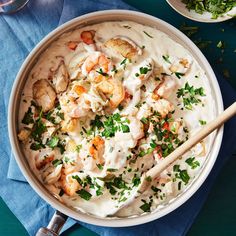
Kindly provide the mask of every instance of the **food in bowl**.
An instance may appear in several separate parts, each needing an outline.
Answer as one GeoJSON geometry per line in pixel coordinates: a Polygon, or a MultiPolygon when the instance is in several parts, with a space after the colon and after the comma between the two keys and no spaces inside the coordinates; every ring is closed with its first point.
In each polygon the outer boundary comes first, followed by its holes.
{"type": "Polygon", "coordinates": [[[182,0],[183,3],[185,3],[188,10],[193,10],[197,13],[202,14],[205,12],[208,12],[212,14],[212,19],[216,19],[220,16],[227,13],[235,7],[236,7],[236,1],[234,0],[199,0],[201,1],[195,0],[182,0]]]}
{"type": "Polygon", "coordinates": [[[21,98],[19,122],[20,130],[18,135],[31,169],[48,190],[62,202],[75,209],[102,217],[115,215],[120,217],[136,215],[155,210],[172,200],[189,186],[194,178],[200,171],[206,159],[212,139],[212,135],[197,145],[167,169],[157,179],[150,179],[150,188],[123,208],[121,204],[129,199],[135,187],[139,186],[142,174],[159,163],[170,153],[190,137],[215,116],[214,102],[207,77],[191,53],[164,33],[155,28],[128,21],[111,21],[88,26],[68,32],[52,43],[44,53],[40,55],[26,82],[21,98]]]}

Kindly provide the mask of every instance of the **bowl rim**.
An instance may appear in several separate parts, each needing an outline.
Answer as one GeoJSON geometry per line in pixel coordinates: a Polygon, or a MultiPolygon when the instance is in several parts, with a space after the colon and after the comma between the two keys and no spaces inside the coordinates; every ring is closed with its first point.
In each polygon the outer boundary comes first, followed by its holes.
{"type": "MultiPolygon", "coordinates": [[[[58,201],[54,196],[47,191],[35,176],[27,165],[20,148],[19,142],[17,138],[17,126],[16,118],[17,99],[20,93],[20,85],[26,80],[23,75],[25,74],[28,69],[29,72],[28,64],[34,64],[37,54],[44,45],[44,44],[53,42],[58,36],[71,29],[76,28],[81,22],[85,24],[95,18],[99,18],[119,16],[125,20],[130,17],[133,18],[133,22],[139,22],[137,18],[152,22],[153,25],[161,25],[166,28],[174,35],[182,40],[182,45],[185,44],[189,46],[194,53],[194,58],[198,58],[205,66],[209,75],[213,91],[218,95],[216,103],[219,112],[223,112],[223,102],[221,93],[218,82],[212,69],[206,58],[193,42],[179,30],[162,20],[150,15],[136,11],[126,10],[103,10],[79,16],[60,26],[55,29],[43,38],[34,48],[24,61],[17,75],[12,88],[8,109],[8,129],[10,142],[14,156],[21,171],[30,185],[40,197],[54,208],[74,219],[87,223],[100,226],[119,227],[123,227],[137,225],[149,222],[159,218],[173,211],[185,202],[198,190],[209,174],[216,160],[221,145],[223,134],[223,127],[216,131],[216,134],[212,153],[202,168],[201,173],[191,184],[191,188],[184,192],[172,202],[160,210],[147,214],[141,215],[137,217],[113,218],[102,218],[79,212],[76,211],[58,201]]],[[[106,21],[111,21],[110,19],[106,21]]]]}
{"type": "MultiPolygon", "coordinates": [[[[195,11],[187,11],[190,13],[188,14],[179,8],[175,6],[172,2],[172,0],[166,0],[166,1],[169,5],[173,9],[181,15],[191,20],[204,23],[216,23],[223,22],[229,20],[233,18],[234,17],[227,14],[235,8],[236,10],[236,7],[235,7],[228,12],[224,13],[223,16],[219,17],[216,19],[208,18],[208,19],[203,17],[204,14],[206,14],[210,16],[210,13],[206,12],[202,15],[194,12],[195,11]],[[196,17],[197,15],[199,17],[196,17]],[[194,16],[195,14],[196,16],[194,16]]],[[[182,3],[183,5],[185,4],[183,3],[182,3]]]]}

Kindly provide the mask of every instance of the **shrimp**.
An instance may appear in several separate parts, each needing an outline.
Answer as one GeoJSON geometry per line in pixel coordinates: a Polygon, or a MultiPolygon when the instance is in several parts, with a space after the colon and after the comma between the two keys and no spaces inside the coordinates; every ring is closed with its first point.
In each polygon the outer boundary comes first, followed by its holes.
{"type": "Polygon", "coordinates": [[[170,97],[170,96],[173,92],[176,87],[176,83],[175,80],[168,76],[166,76],[162,82],[157,86],[153,92],[153,99],[157,100],[161,97],[166,98],[170,97]]]}
{"type": "Polygon", "coordinates": [[[142,51],[134,42],[127,38],[123,37],[114,37],[105,42],[105,47],[109,48],[122,55],[122,56],[126,58],[131,59],[135,58],[137,55],[141,55],[142,53],[142,51]]]}
{"type": "Polygon", "coordinates": [[[89,30],[91,31],[83,31],[80,36],[83,42],[88,45],[93,44],[96,42],[94,41],[95,31],[93,30],[89,30]]]}
{"type": "Polygon", "coordinates": [[[173,73],[178,73],[176,72],[184,74],[187,73],[187,72],[191,66],[192,62],[192,60],[189,56],[189,58],[182,58],[175,60],[171,66],[170,65],[169,70],[173,73]]]}
{"type": "MultiPolygon", "coordinates": [[[[73,178],[72,175],[68,175],[71,173],[70,167],[68,170],[68,167],[63,167],[61,171],[60,183],[61,187],[65,193],[69,196],[73,196],[77,193],[75,192],[81,189],[81,186],[76,179],[73,178]]],[[[68,165],[70,165],[69,163],[68,165]]]]}
{"type": "Polygon", "coordinates": [[[54,82],[56,92],[59,93],[64,92],[67,88],[69,81],[69,75],[66,67],[64,61],[62,61],[59,65],[53,77],[53,84],[54,82]]]}
{"type": "Polygon", "coordinates": [[[144,136],[144,127],[142,122],[135,117],[130,116],[129,118],[130,122],[129,129],[130,127],[130,133],[131,133],[134,140],[136,141],[140,139],[144,136]]]}
{"type": "Polygon", "coordinates": [[[154,110],[155,110],[160,113],[160,114],[163,118],[166,117],[166,116],[168,113],[173,111],[174,109],[174,105],[172,103],[165,99],[160,99],[156,101],[153,104],[153,106],[154,110]]]}
{"type": "Polygon", "coordinates": [[[42,155],[40,155],[44,153],[39,153],[37,155],[36,153],[35,160],[35,164],[37,169],[40,170],[44,168],[47,164],[51,163],[54,159],[54,154],[52,153],[49,154],[51,155],[46,155],[42,157],[42,155]]]}
{"type": "Polygon", "coordinates": [[[56,93],[54,89],[51,85],[47,79],[43,79],[36,81],[33,85],[33,97],[39,106],[41,106],[43,111],[46,112],[52,109],[54,106],[56,98],[56,93]]]}
{"type": "Polygon", "coordinates": [[[100,92],[105,95],[108,100],[109,100],[109,104],[111,108],[116,108],[123,100],[125,96],[125,92],[124,88],[122,84],[119,80],[113,79],[106,79],[108,80],[104,80],[97,84],[96,89],[97,87],[98,92],[100,92]]]}
{"type": "Polygon", "coordinates": [[[91,142],[91,146],[89,148],[89,152],[93,159],[95,159],[100,164],[102,164],[104,161],[103,157],[105,146],[105,142],[100,136],[96,136],[91,142]]]}
{"type": "MultiPolygon", "coordinates": [[[[95,73],[97,74],[100,73],[100,75],[106,76],[110,69],[111,70],[112,68],[112,64],[108,58],[102,53],[97,51],[87,57],[82,66],[82,74],[86,76],[90,74],[91,75],[93,74],[90,72],[96,72],[96,70],[100,72],[95,73]]],[[[95,77],[94,75],[91,77],[95,77]]]]}

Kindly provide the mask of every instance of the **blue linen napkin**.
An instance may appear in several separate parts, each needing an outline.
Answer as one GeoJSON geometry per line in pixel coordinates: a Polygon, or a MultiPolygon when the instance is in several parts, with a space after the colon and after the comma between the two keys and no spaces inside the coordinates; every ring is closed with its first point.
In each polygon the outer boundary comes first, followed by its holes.
{"type": "MultiPolygon", "coordinates": [[[[131,7],[119,0],[114,1],[98,0],[80,0],[79,2],[75,0],[64,0],[64,6],[62,0],[40,1],[31,1],[25,9],[13,16],[0,16],[0,45],[2,49],[0,56],[1,65],[0,70],[2,76],[0,83],[3,93],[0,94],[0,127],[1,131],[0,138],[0,162],[1,170],[0,174],[1,182],[0,195],[4,200],[8,206],[25,227],[30,235],[34,235],[38,228],[47,224],[51,217],[54,210],[37,195],[26,182],[17,165],[13,157],[9,158],[11,154],[10,145],[7,136],[7,108],[10,91],[16,74],[23,60],[34,46],[41,38],[58,25],[77,16],[93,11],[105,9],[131,9],[131,7]]],[[[211,173],[203,185],[191,199],[175,211],[160,219],[143,225],[133,227],[119,228],[101,227],[80,223],[101,235],[107,236],[130,235],[155,235],[173,236],[184,235],[188,230],[200,210],[215,179],[221,167],[230,155],[230,151],[236,136],[231,130],[236,130],[236,119],[234,118],[225,125],[225,131],[222,146],[216,163],[211,173]]],[[[230,87],[226,81],[218,76],[218,78],[226,107],[236,100],[236,92],[230,87]]],[[[63,229],[64,230],[68,228],[76,222],[70,218],[63,229]]]]}

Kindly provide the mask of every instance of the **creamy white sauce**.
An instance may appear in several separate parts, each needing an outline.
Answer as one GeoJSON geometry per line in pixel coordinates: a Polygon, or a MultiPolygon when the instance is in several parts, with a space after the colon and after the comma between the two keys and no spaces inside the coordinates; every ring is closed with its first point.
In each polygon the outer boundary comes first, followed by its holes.
{"type": "MultiPolygon", "coordinates": [[[[62,134],[56,134],[65,142],[65,151],[62,155],[58,148],[33,152],[30,147],[32,141],[26,140],[23,144],[25,154],[32,170],[51,192],[66,204],[76,209],[95,215],[104,217],[108,215],[127,216],[141,214],[145,211],[139,207],[145,203],[150,203],[150,210],[153,211],[174,198],[186,188],[201,169],[206,159],[213,136],[206,138],[203,145],[199,144],[173,164],[178,165],[180,170],[186,170],[190,178],[187,185],[180,179],[174,177],[177,172],[173,172],[173,165],[163,172],[158,180],[153,180],[152,185],[157,188],[156,192],[150,188],[128,205],[117,212],[124,198],[129,199],[135,191],[132,181],[134,174],[140,175],[162,160],[157,151],[137,158],[136,162],[130,162],[135,155],[131,151],[137,145],[140,150],[149,150],[151,141],[157,137],[151,133],[149,137],[143,138],[144,132],[141,119],[149,117],[155,111],[167,113],[174,110],[172,118],[177,121],[181,120],[181,125],[177,132],[181,140],[187,137],[183,127],[188,127],[189,137],[202,127],[198,120],[210,121],[215,117],[214,102],[212,98],[210,85],[204,72],[193,57],[186,49],[159,30],[132,22],[105,22],[72,31],[63,35],[48,48],[40,57],[30,74],[24,89],[20,109],[19,124],[20,130],[27,126],[21,122],[33,98],[32,92],[33,84],[40,79],[49,79],[51,71],[56,71],[59,61],[63,58],[71,80],[68,90],[62,94],[58,94],[62,109],[66,113],[64,109],[69,109],[67,115],[71,116],[74,114],[78,115],[76,129],[67,132],[66,136],[62,134]],[[97,90],[97,85],[91,86],[86,76],[99,75],[96,71],[88,73],[84,64],[85,59],[96,50],[97,57],[103,53],[109,57],[118,70],[116,74],[111,72],[115,78],[121,80],[124,88],[131,96],[124,105],[123,110],[113,109],[113,114],[118,113],[128,119],[129,132],[117,131],[113,137],[104,139],[104,149],[99,163],[89,153],[93,136],[87,137],[82,127],[88,131],[91,127],[89,122],[95,118],[95,114],[103,115],[110,111],[107,107],[109,103],[97,90]],[[79,176],[82,180],[88,176],[96,179],[96,183],[103,189],[103,195],[96,194],[97,187],[92,188],[84,187],[92,196],[88,201],[75,194],[69,197],[66,193],[59,197],[61,172],[63,164],[55,166],[49,163],[41,169],[36,168],[36,159],[45,152],[53,152],[54,159],[64,160],[62,163],[73,162],[72,170],[67,177],[68,182],[72,176],[79,176]],[[202,101],[191,110],[181,109],[184,103],[176,95],[178,89],[183,88],[186,82],[195,88],[203,87],[206,96],[199,97],[202,101]],[[126,61],[124,65],[120,65],[124,58],[119,53],[103,46],[108,39],[119,38],[124,39],[137,49],[137,55],[134,61],[126,61]],[[105,182],[96,177],[103,178],[110,174],[119,177],[121,173],[129,189],[124,191],[123,195],[111,195],[105,186],[105,182]],[[81,32],[94,29],[96,46],[79,43],[75,50],[70,50],[67,45],[69,41],[79,42],[81,32]],[[73,107],[67,104],[68,95],[73,97],[71,87],[78,85],[85,87],[88,91],[78,99],[78,105],[73,107]],[[193,155],[200,166],[193,169],[184,161],[193,155]],[[155,101],[152,97],[153,92],[158,85],[162,86],[157,92],[162,98],[155,101]],[[136,74],[140,72],[141,66],[149,69],[141,80],[136,74]],[[188,63],[187,68],[180,63],[181,59],[187,59],[188,63]],[[180,79],[171,70],[181,73],[180,79]],[[99,164],[103,164],[103,171],[98,168],[99,164]],[[78,151],[70,147],[80,146],[78,151]],[[168,61],[164,60],[162,56],[168,56],[168,61]],[[169,104],[175,108],[170,110],[169,104]],[[156,78],[163,80],[163,84],[156,78]],[[148,33],[151,37],[147,36],[144,32],[148,33]],[[64,98],[64,105],[61,103],[64,98]]],[[[56,128],[49,133],[50,128],[43,136],[45,144],[56,128]]],[[[148,132],[154,130],[151,124],[148,132]]],[[[118,193],[122,189],[116,189],[118,193]]],[[[28,128],[32,127],[31,123],[28,128]]]]}

